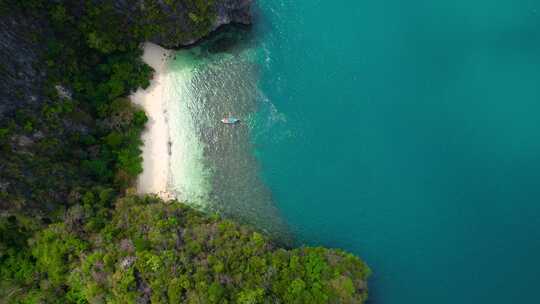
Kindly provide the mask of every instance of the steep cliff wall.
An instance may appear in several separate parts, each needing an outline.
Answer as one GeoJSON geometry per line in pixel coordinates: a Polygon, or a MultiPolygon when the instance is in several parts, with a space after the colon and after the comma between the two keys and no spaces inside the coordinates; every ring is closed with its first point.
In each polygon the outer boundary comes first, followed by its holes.
{"type": "MultiPolygon", "coordinates": [[[[0,0],[0,119],[20,107],[30,108],[40,104],[44,101],[44,96],[41,92],[41,85],[45,75],[43,57],[48,39],[53,33],[49,30],[48,19],[48,12],[43,12],[40,16],[39,10],[21,8],[23,2],[35,2],[37,8],[42,1],[0,0]]],[[[251,20],[251,0],[174,0],[170,1],[160,0],[94,0],[94,6],[113,5],[120,17],[125,19],[130,26],[143,28],[148,31],[145,35],[148,40],[169,48],[174,48],[192,44],[223,25],[234,23],[249,24],[251,20]]],[[[60,4],[69,2],[71,6],[76,1],[52,1],[60,4]]],[[[81,10],[84,10],[84,1],[79,1],[81,10]]]]}
{"type": "Polygon", "coordinates": [[[37,43],[38,39],[47,33],[46,29],[47,25],[46,19],[42,16],[30,15],[26,14],[16,6],[8,7],[5,3],[0,12],[0,120],[5,113],[11,112],[20,107],[34,107],[42,101],[41,94],[41,83],[44,77],[44,71],[41,67],[40,58],[43,53],[45,46],[37,43]]]}
{"type": "Polygon", "coordinates": [[[150,41],[169,48],[176,48],[182,46],[190,45],[196,42],[201,38],[223,25],[232,24],[250,24],[252,19],[251,10],[252,0],[195,0],[173,1],[159,1],[153,2],[145,0],[132,1],[128,0],[114,0],[115,7],[129,18],[132,22],[149,23],[158,28],[157,32],[153,33],[149,39],[150,41]]]}

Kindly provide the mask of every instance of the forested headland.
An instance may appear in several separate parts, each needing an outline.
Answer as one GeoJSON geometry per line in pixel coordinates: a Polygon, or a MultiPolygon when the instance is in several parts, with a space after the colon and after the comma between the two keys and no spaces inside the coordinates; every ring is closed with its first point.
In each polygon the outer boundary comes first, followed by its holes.
{"type": "Polygon", "coordinates": [[[345,252],[320,248],[283,249],[252,229],[214,215],[205,215],[178,202],[165,203],[154,197],[137,197],[131,188],[142,167],[140,136],[147,121],[145,113],[130,102],[128,96],[137,89],[149,87],[153,71],[141,59],[141,43],[150,39],[177,45],[204,37],[212,31],[218,14],[216,0],[143,0],[131,5],[129,13],[121,13],[126,1],[87,1],[0,0],[0,29],[11,39],[0,45],[4,60],[0,60],[0,80],[10,84],[0,96],[0,103],[7,103],[0,116],[0,298],[9,303],[362,303],[367,297],[367,278],[371,271],[360,259],[345,252]],[[32,51],[27,61],[17,54],[20,45],[28,45],[32,51]],[[169,16],[176,16],[178,23],[175,31],[170,30],[176,19],[169,16]],[[30,93],[26,85],[31,77],[33,87],[30,93]]]}

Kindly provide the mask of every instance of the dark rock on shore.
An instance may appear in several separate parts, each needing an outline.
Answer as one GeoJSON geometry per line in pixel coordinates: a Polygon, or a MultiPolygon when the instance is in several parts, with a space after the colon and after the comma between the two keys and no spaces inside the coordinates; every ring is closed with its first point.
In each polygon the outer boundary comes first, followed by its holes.
{"type": "Polygon", "coordinates": [[[124,14],[135,23],[141,20],[132,20],[140,17],[140,12],[147,12],[152,9],[163,14],[156,14],[157,18],[145,20],[148,22],[152,22],[160,28],[158,32],[150,38],[150,41],[161,45],[167,48],[175,48],[192,45],[212,32],[224,25],[233,24],[251,24],[252,20],[251,5],[253,0],[216,0],[194,1],[173,1],[172,4],[167,4],[167,1],[156,1],[156,7],[150,8],[145,6],[142,0],[135,1],[125,0],[115,0],[114,3],[120,13],[124,14]],[[208,7],[203,9],[192,4],[198,2],[204,2],[208,7]],[[194,10],[199,12],[194,14],[194,10]]]}
{"type": "Polygon", "coordinates": [[[46,35],[47,24],[46,19],[41,16],[27,16],[22,12],[16,8],[10,8],[9,11],[4,10],[0,10],[0,119],[2,119],[4,114],[15,110],[20,107],[33,108],[43,102],[41,96],[41,85],[45,75],[43,69],[39,69],[41,65],[40,58],[46,46],[37,43],[38,37],[46,35]]]}

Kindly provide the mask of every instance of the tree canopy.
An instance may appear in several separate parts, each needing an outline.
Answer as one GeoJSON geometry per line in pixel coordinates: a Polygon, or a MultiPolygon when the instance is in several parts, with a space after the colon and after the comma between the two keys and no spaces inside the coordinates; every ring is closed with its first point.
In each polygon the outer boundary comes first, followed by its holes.
{"type": "Polygon", "coordinates": [[[188,27],[173,33],[179,39],[200,38],[208,33],[215,14],[211,1],[191,0],[165,0],[165,4],[184,10],[180,12],[165,12],[156,0],[145,0],[133,19],[118,14],[110,1],[85,0],[81,1],[0,0],[0,16],[16,11],[26,18],[45,15],[48,21],[47,36],[34,38],[46,48],[38,70],[46,76],[41,95],[33,107],[21,107],[0,121],[0,300],[10,303],[361,303],[367,298],[366,280],[370,272],[368,267],[356,257],[343,251],[320,248],[283,249],[274,244],[265,236],[237,223],[200,213],[178,202],[165,203],[154,197],[125,196],[142,168],[140,135],[147,121],[145,113],[130,102],[127,96],[139,88],[147,88],[153,72],[141,59],[140,43],[152,35],[163,31],[167,14],[180,13],[186,15],[188,27]]]}
{"type": "MultiPolygon", "coordinates": [[[[84,194],[76,204],[63,214],[63,221],[51,224],[45,229],[34,234],[26,244],[15,244],[17,248],[0,256],[3,283],[1,296],[13,303],[244,303],[363,303],[367,296],[366,280],[370,272],[369,268],[355,256],[339,250],[305,247],[288,250],[277,247],[264,236],[246,227],[218,217],[209,217],[178,202],[165,203],[154,197],[127,196],[114,201],[114,209],[109,209],[112,197],[110,189],[97,189],[84,194]]],[[[0,227],[8,240],[14,226],[5,220],[0,227]]],[[[25,233],[19,226],[18,233],[25,233]]]]}

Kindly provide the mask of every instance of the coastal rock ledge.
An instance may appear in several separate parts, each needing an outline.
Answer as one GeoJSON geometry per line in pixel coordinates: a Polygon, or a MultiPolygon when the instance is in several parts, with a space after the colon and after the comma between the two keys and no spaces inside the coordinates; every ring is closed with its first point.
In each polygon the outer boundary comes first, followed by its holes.
{"type": "Polygon", "coordinates": [[[252,16],[251,7],[254,0],[186,0],[182,1],[178,0],[169,1],[159,0],[154,0],[154,6],[150,8],[145,0],[114,0],[117,9],[119,13],[125,15],[134,22],[140,22],[140,20],[132,20],[140,17],[139,11],[148,11],[152,9],[158,13],[157,17],[146,20],[159,28],[159,31],[149,41],[167,48],[176,48],[191,45],[222,26],[232,24],[238,24],[249,25],[252,21],[252,16]]]}
{"type": "Polygon", "coordinates": [[[251,8],[252,0],[225,0],[217,2],[218,19],[215,26],[218,27],[225,24],[233,23],[250,24],[252,20],[251,8]]]}

